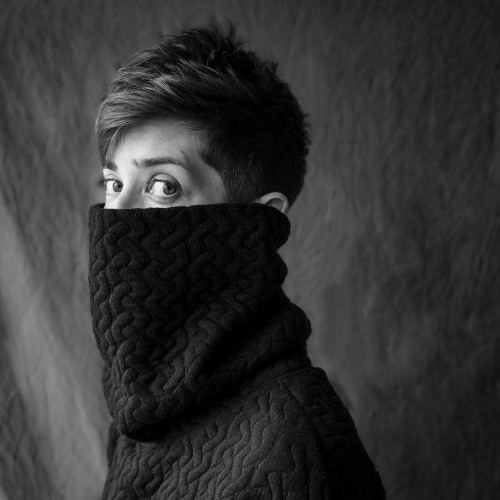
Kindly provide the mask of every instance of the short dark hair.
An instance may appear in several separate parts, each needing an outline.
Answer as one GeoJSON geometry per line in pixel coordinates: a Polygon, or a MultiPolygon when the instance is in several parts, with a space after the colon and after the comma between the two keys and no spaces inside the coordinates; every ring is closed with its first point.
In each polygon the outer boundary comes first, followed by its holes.
{"type": "Polygon", "coordinates": [[[176,35],[166,37],[158,46],[136,53],[127,65],[120,69],[105,94],[99,109],[96,127],[100,155],[103,164],[126,132],[142,122],[152,118],[164,117],[175,120],[203,134],[201,157],[221,175],[227,193],[226,202],[250,202],[268,192],[279,191],[286,195],[291,206],[301,190],[304,182],[309,141],[307,118],[290,89],[276,74],[277,63],[260,60],[255,53],[242,48],[243,42],[235,37],[235,29],[231,24],[225,35],[219,26],[185,30],[176,35]]]}

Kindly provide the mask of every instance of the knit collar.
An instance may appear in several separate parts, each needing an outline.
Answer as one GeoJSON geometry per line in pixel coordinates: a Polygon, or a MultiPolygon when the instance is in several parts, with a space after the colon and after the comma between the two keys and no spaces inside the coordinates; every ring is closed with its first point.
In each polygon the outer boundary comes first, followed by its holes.
{"type": "Polygon", "coordinates": [[[281,287],[288,271],[277,251],[288,238],[290,227],[287,217],[274,208],[259,204],[221,204],[184,207],[116,210],[103,208],[103,204],[91,206],[89,213],[90,245],[90,268],[89,277],[93,330],[104,363],[103,382],[105,398],[117,429],[130,438],[146,441],[158,438],[175,416],[223,395],[257,373],[266,365],[303,348],[310,329],[306,316],[284,296],[281,287]]]}

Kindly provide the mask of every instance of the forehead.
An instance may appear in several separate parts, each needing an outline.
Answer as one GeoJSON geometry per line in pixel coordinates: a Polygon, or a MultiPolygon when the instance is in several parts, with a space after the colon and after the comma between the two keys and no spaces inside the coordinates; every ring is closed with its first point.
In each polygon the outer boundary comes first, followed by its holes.
{"type": "Polygon", "coordinates": [[[179,160],[192,161],[200,158],[201,138],[200,132],[193,131],[184,125],[169,119],[156,118],[144,122],[125,132],[110,151],[109,160],[116,163],[121,160],[134,159],[138,160],[158,155],[171,156],[179,160]]]}

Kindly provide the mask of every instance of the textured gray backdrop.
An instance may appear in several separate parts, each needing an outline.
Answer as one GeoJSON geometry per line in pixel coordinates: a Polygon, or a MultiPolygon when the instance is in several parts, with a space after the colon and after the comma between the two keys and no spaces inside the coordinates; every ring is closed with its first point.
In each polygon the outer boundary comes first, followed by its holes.
{"type": "Polygon", "coordinates": [[[500,243],[500,1],[441,0],[302,0],[208,1],[196,0],[36,1],[3,0],[0,13],[0,500],[98,499],[106,473],[105,442],[108,418],[100,386],[100,363],[90,329],[87,283],[87,206],[100,200],[92,181],[100,172],[93,127],[99,96],[116,71],[134,51],[154,44],[160,35],[215,20],[232,19],[253,50],[280,62],[280,70],[311,117],[313,144],[306,187],[291,212],[293,236],[283,251],[290,272],[285,289],[312,319],[311,357],[325,369],[352,413],[365,444],[380,471],[390,499],[500,499],[500,383],[500,292],[499,269],[500,243]]]}

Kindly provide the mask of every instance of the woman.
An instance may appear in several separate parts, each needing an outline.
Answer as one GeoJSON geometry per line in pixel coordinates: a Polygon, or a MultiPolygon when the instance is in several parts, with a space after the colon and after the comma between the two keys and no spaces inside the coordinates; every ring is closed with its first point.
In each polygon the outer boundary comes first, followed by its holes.
{"type": "Polygon", "coordinates": [[[291,227],[285,214],[302,188],[309,142],[306,119],[288,86],[275,75],[276,66],[262,61],[235,39],[232,29],[226,37],[215,28],[185,31],[138,55],[116,75],[99,110],[97,132],[104,173],[98,184],[105,189],[105,205],[90,207],[90,282],[94,333],[105,364],[103,377],[104,393],[113,420],[108,445],[109,472],[102,499],[139,498],[263,498],[323,499],[332,498],[385,498],[380,478],[360,441],[353,422],[322,370],[312,367],[305,348],[311,327],[304,313],[287,299],[281,288],[287,269],[277,252],[287,239],[291,227]]]}

